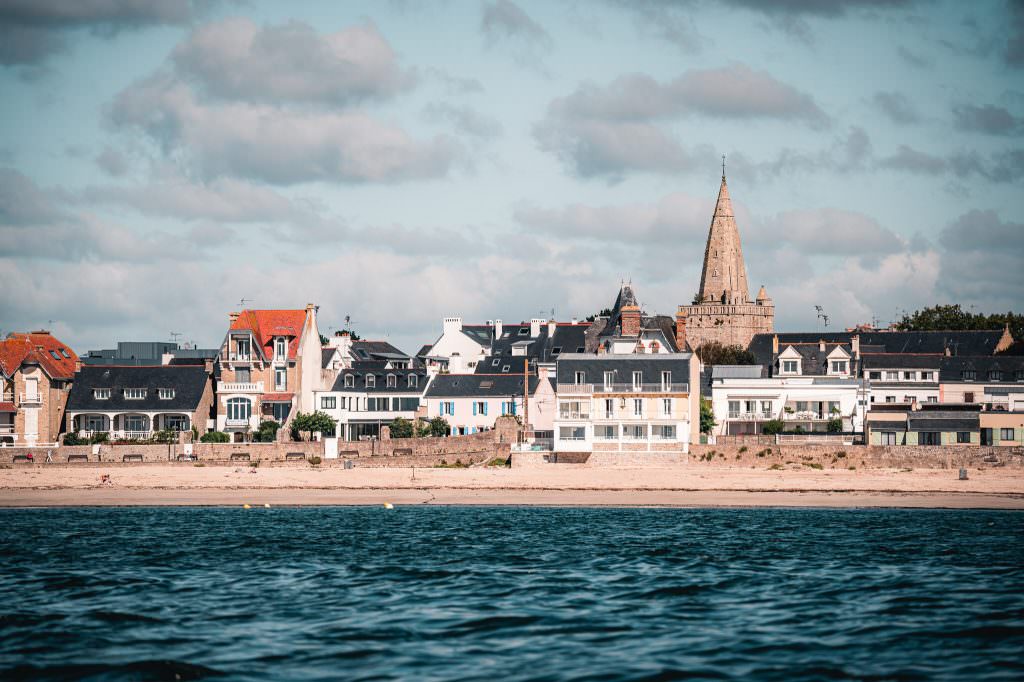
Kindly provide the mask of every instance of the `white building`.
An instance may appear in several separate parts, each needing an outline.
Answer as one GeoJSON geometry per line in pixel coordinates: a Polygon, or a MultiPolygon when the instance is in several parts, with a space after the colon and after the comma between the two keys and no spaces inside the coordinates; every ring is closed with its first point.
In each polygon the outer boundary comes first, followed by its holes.
{"type": "Polygon", "coordinates": [[[700,361],[693,353],[653,354],[568,354],[560,356],[557,365],[557,410],[554,420],[554,451],[561,452],[625,451],[660,452],[688,452],[690,443],[699,440],[699,387],[700,361]]]}
{"type": "Polygon", "coordinates": [[[360,440],[379,437],[381,427],[389,424],[397,418],[412,420],[416,419],[421,407],[423,395],[428,386],[429,378],[424,368],[394,368],[385,363],[365,363],[356,363],[357,367],[340,370],[332,387],[314,392],[316,409],[326,413],[337,421],[335,436],[342,440],[360,440]],[[381,364],[381,367],[366,367],[367,364],[381,364]]]}
{"type": "Polygon", "coordinates": [[[940,395],[939,382],[940,364],[944,356],[933,354],[876,353],[865,353],[862,357],[862,377],[870,386],[870,403],[937,403],[940,395]]]}
{"type": "MultiPolygon", "coordinates": [[[[524,411],[523,376],[511,374],[442,374],[433,378],[425,397],[428,418],[441,417],[448,421],[454,435],[464,435],[492,429],[497,418],[506,415],[525,417],[524,411]]],[[[555,402],[554,391],[547,377],[546,370],[541,366],[540,375],[529,375],[529,407],[528,428],[532,431],[549,431],[552,427],[555,402]]]]}

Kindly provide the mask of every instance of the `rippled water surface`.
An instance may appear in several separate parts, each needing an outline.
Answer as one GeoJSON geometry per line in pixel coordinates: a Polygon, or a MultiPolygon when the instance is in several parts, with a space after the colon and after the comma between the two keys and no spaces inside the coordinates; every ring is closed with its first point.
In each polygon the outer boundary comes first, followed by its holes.
{"type": "Polygon", "coordinates": [[[605,680],[732,679],[1021,680],[1024,676],[1024,514],[1009,512],[952,511],[443,508],[169,508],[0,511],[0,679],[368,679],[605,680]]]}

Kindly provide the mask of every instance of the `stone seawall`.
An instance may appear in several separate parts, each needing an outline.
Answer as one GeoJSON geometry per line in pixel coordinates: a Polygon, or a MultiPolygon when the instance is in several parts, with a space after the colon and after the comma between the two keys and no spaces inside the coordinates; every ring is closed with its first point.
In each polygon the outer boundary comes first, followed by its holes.
{"type": "Polygon", "coordinates": [[[805,467],[819,469],[882,468],[921,468],[925,469],[1006,467],[1024,470],[1024,447],[958,446],[859,446],[794,444],[755,446],[732,445],[720,446],[691,444],[690,453],[605,452],[560,454],[537,452],[513,452],[511,466],[525,468],[568,464],[591,467],[619,466],[624,467],[663,466],[763,468],[805,467]]]}

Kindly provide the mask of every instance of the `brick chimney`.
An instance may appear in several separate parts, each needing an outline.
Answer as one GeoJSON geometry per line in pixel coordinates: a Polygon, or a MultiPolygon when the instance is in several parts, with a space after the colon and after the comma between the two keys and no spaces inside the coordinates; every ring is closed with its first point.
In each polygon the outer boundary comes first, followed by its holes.
{"type": "Polygon", "coordinates": [[[855,359],[860,359],[860,340],[859,335],[853,335],[851,338],[851,348],[855,359]]]}
{"type": "Polygon", "coordinates": [[[621,328],[622,336],[627,337],[635,337],[640,335],[641,319],[639,306],[631,305],[621,307],[621,328]]]}
{"type": "Polygon", "coordinates": [[[229,315],[229,324],[234,324],[237,320],[239,318],[240,314],[239,312],[230,312],[229,315]]]}
{"type": "Polygon", "coordinates": [[[779,354],[779,339],[777,334],[774,334],[772,341],[772,350],[773,356],[779,354]]]}
{"type": "Polygon", "coordinates": [[[204,368],[207,373],[212,375],[214,371],[214,361],[210,358],[206,358],[204,361],[204,368]]]}
{"type": "Polygon", "coordinates": [[[532,318],[530,322],[530,338],[536,338],[539,336],[541,327],[545,321],[538,318],[532,318]]]}
{"type": "Polygon", "coordinates": [[[686,351],[687,332],[686,330],[687,318],[686,314],[681,312],[677,312],[676,317],[676,344],[680,352],[686,351]]]}

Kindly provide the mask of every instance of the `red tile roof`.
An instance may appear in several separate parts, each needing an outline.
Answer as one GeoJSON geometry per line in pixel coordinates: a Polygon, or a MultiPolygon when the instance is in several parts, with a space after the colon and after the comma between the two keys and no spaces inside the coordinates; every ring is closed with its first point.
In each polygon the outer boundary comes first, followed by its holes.
{"type": "Polygon", "coordinates": [[[288,351],[288,359],[295,359],[300,335],[306,318],[306,310],[243,310],[235,321],[230,325],[230,330],[248,330],[252,331],[267,358],[273,357],[273,336],[289,336],[288,351]]]}
{"type": "Polygon", "coordinates": [[[38,363],[52,379],[73,379],[77,356],[70,348],[48,332],[38,331],[27,333],[13,333],[0,342],[0,370],[9,377],[26,362],[38,363]],[[56,359],[51,353],[56,353],[56,359]]]}

